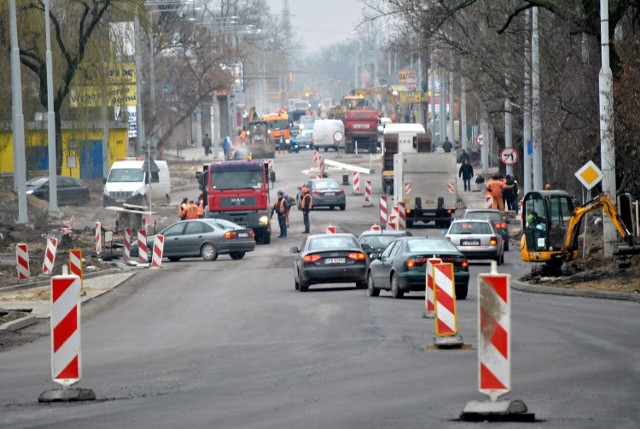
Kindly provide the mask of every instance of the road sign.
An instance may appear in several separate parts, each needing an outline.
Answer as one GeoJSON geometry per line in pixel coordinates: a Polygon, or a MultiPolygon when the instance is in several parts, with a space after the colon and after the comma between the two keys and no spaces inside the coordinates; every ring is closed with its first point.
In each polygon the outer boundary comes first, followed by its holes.
{"type": "Polygon", "coordinates": [[[517,163],[518,159],[518,153],[516,149],[512,147],[506,147],[501,150],[500,155],[501,162],[506,165],[513,165],[517,163]]]}
{"type": "Polygon", "coordinates": [[[483,136],[482,134],[478,134],[476,137],[476,143],[480,146],[482,147],[484,143],[483,136]]]}
{"type": "Polygon", "coordinates": [[[603,176],[602,172],[596,165],[593,161],[589,161],[574,174],[582,184],[589,190],[590,190],[597,184],[602,180],[603,176]]]}

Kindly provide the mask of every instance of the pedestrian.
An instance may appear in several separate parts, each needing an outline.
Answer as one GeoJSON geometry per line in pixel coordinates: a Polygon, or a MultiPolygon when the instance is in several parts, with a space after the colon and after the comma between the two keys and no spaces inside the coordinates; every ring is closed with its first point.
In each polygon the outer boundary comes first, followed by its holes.
{"type": "Polygon", "coordinates": [[[198,215],[197,216],[198,208],[193,200],[195,199],[190,199],[185,209],[185,219],[189,220],[193,219],[197,219],[198,215]]]}
{"type": "Polygon", "coordinates": [[[205,136],[203,139],[203,144],[205,156],[207,156],[210,154],[211,150],[211,140],[208,134],[205,134],[205,136]]]}
{"type": "Polygon", "coordinates": [[[515,181],[514,177],[508,174],[506,178],[505,184],[513,186],[510,188],[506,188],[503,193],[505,203],[508,210],[516,211],[516,207],[514,203],[517,189],[516,188],[515,181]]]}
{"type": "Polygon", "coordinates": [[[204,218],[205,210],[204,196],[202,194],[197,198],[196,203],[198,209],[197,212],[197,218],[204,218]]]}
{"type": "Polygon", "coordinates": [[[495,205],[500,212],[504,218],[505,212],[503,193],[505,189],[509,189],[513,188],[513,185],[508,185],[502,181],[500,175],[496,174],[487,182],[486,187],[487,191],[492,197],[495,205]]]}
{"type": "Polygon", "coordinates": [[[188,202],[188,198],[186,197],[184,197],[179,207],[178,213],[178,217],[180,220],[184,220],[186,216],[186,209],[188,202]]]}
{"type": "Polygon", "coordinates": [[[277,192],[278,198],[272,207],[271,214],[272,217],[275,212],[278,216],[278,220],[280,232],[279,238],[283,238],[287,236],[286,213],[289,209],[289,205],[288,201],[284,198],[284,194],[281,190],[277,192]]]}
{"type": "Polygon", "coordinates": [[[285,147],[284,134],[282,133],[280,133],[278,147],[278,152],[284,154],[285,152],[285,147]]]}
{"type": "Polygon", "coordinates": [[[463,178],[464,187],[464,191],[471,191],[470,185],[471,179],[474,175],[473,167],[467,158],[462,164],[459,170],[459,177],[463,178]]]}
{"type": "Polygon", "coordinates": [[[301,200],[301,209],[303,213],[303,221],[305,229],[303,232],[307,234],[310,233],[310,225],[309,212],[311,211],[313,204],[313,199],[307,187],[302,187],[301,190],[302,195],[301,200]]]}
{"type": "Polygon", "coordinates": [[[230,155],[231,143],[230,139],[228,136],[224,138],[223,145],[224,160],[228,160],[230,159],[230,155]]]}
{"type": "Polygon", "coordinates": [[[469,154],[467,153],[465,149],[462,149],[462,151],[460,155],[459,160],[460,163],[464,163],[465,160],[470,160],[469,154]]]}
{"type": "Polygon", "coordinates": [[[445,140],[442,145],[444,152],[449,153],[452,151],[453,147],[453,145],[450,140],[446,136],[445,140]]]}
{"type": "MultiPolygon", "coordinates": [[[[289,228],[290,224],[289,222],[290,208],[292,205],[292,198],[289,196],[283,191],[283,198],[287,201],[289,208],[286,212],[286,227],[289,228]]],[[[295,200],[293,202],[295,205],[295,200]]]]}

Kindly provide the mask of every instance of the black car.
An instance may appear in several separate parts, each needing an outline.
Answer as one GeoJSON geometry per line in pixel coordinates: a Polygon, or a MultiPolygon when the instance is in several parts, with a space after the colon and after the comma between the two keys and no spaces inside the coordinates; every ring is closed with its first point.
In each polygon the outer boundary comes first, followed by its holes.
{"type": "Polygon", "coordinates": [[[445,263],[452,263],[454,267],[455,290],[457,299],[466,299],[468,292],[469,275],[467,258],[447,239],[440,237],[400,237],[392,241],[377,259],[371,260],[368,277],[368,296],[378,296],[381,289],[389,290],[394,298],[402,298],[405,293],[412,291],[424,292],[426,288],[426,267],[428,258],[439,258],[445,263]]]}
{"type": "Polygon", "coordinates": [[[301,188],[306,187],[311,194],[313,199],[313,210],[314,210],[320,207],[327,207],[332,210],[337,207],[341,210],[345,210],[346,206],[346,196],[344,188],[334,179],[324,178],[326,179],[311,179],[306,181],[302,186],[298,188],[298,192],[296,196],[297,209],[301,208],[302,195],[301,188]]]}
{"type": "MultiPolygon", "coordinates": [[[[87,205],[90,201],[90,192],[86,183],[79,179],[68,176],[57,176],[56,182],[57,190],[57,201],[58,205],[71,205],[82,206],[87,205]]],[[[32,179],[26,182],[26,191],[27,195],[31,195],[44,200],[49,201],[50,184],[48,176],[40,176],[32,179]]]]}
{"type": "Polygon", "coordinates": [[[411,232],[405,231],[383,230],[369,230],[360,234],[358,241],[371,260],[372,256],[373,255],[382,253],[389,243],[399,237],[412,236],[411,232]]]}
{"type": "Polygon", "coordinates": [[[301,292],[307,291],[310,285],[324,283],[340,283],[355,282],[357,288],[365,288],[369,264],[367,256],[360,246],[355,236],[348,233],[335,233],[333,234],[319,234],[307,236],[300,247],[291,247],[290,252],[296,255],[294,261],[294,275],[295,289],[301,292]]]}

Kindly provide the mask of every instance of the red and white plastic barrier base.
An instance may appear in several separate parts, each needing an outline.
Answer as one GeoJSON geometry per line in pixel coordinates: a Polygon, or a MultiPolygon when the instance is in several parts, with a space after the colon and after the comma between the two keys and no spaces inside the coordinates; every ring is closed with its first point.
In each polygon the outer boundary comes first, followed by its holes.
{"type": "Polygon", "coordinates": [[[20,280],[28,280],[30,277],[30,268],[28,246],[26,243],[18,243],[16,246],[16,258],[18,278],[20,280]]]}
{"type": "Polygon", "coordinates": [[[435,312],[435,329],[436,335],[434,339],[434,344],[438,347],[445,347],[450,348],[463,346],[462,337],[458,335],[458,324],[456,304],[454,272],[453,264],[449,263],[443,263],[441,264],[433,264],[434,298],[435,312]]]}
{"type": "Polygon", "coordinates": [[[53,237],[48,237],[47,243],[43,265],[42,272],[43,274],[50,275],[53,273],[53,269],[55,262],[57,248],[58,242],[57,238],[53,237]]]}
{"type": "Polygon", "coordinates": [[[336,227],[330,224],[326,227],[325,233],[330,234],[335,234],[336,232],[336,227]]]}
{"type": "Polygon", "coordinates": [[[152,263],[151,268],[160,268],[162,263],[163,254],[164,240],[164,236],[159,234],[154,238],[154,243],[152,257],[152,263]]]}
{"type": "Polygon", "coordinates": [[[376,224],[375,224],[371,226],[370,230],[375,231],[381,231],[382,229],[380,225],[376,224]]]}
{"type": "Polygon", "coordinates": [[[493,198],[491,195],[487,195],[485,198],[484,208],[489,209],[493,209],[494,207],[493,198]]]}

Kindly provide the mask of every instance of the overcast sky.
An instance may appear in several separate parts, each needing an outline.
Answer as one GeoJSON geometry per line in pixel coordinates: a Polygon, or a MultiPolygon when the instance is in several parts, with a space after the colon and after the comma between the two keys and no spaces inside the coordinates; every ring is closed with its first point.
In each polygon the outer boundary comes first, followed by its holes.
{"type": "MultiPolygon", "coordinates": [[[[361,19],[363,6],[360,0],[289,0],[289,5],[291,17],[292,32],[301,38],[301,44],[310,52],[317,52],[323,47],[352,38],[354,29],[361,19]]],[[[282,13],[284,0],[266,0],[270,7],[272,13],[282,13]]]]}

